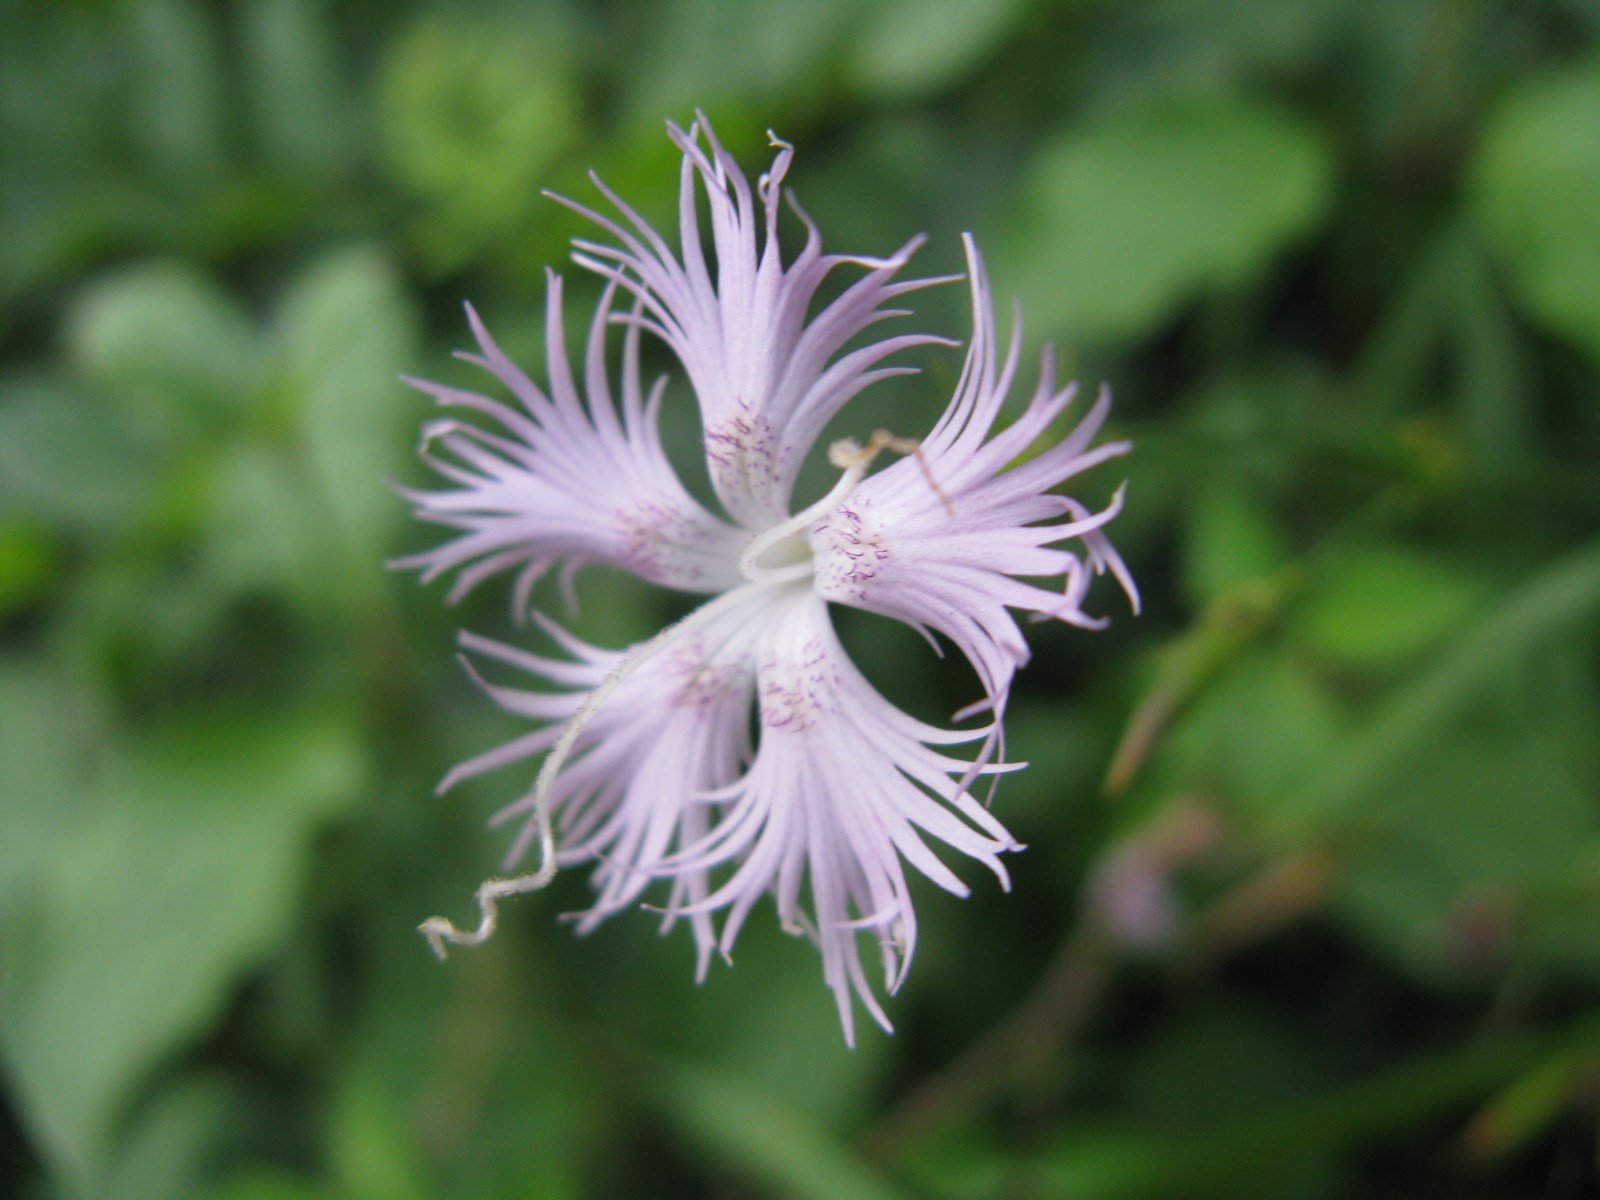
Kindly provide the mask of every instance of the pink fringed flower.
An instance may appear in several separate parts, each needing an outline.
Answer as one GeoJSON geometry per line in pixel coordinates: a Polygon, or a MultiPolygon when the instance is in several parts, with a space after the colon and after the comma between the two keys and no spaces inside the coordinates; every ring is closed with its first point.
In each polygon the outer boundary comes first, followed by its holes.
{"type": "Polygon", "coordinates": [[[600,562],[711,600],[649,641],[615,652],[592,647],[535,613],[562,656],[550,658],[463,634],[466,651],[532,677],[535,689],[482,685],[501,707],[541,723],[530,733],[456,768],[440,786],[543,755],[535,786],[496,818],[523,822],[506,867],[540,844],[537,870],[479,887],[480,925],[465,933],[441,917],[421,927],[435,948],[481,942],[494,931],[499,898],[545,886],[559,865],[592,862],[596,903],[578,919],[580,931],[644,900],[692,928],[702,978],[714,954],[727,956],[756,902],[770,895],[783,928],[817,944],[848,1042],[854,1042],[854,996],[885,1030],[890,1026],[861,958],[862,938],[876,948],[887,992],[903,982],[917,938],[906,866],[958,896],[968,888],[929,846],[939,842],[1008,879],[1001,855],[1021,848],[969,789],[976,778],[1016,768],[998,761],[1001,723],[1014,674],[1029,656],[1014,611],[1098,629],[1081,607],[1091,576],[1110,570],[1137,609],[1137,590],[1103,531],[1122,499],[1095,513],[1054,488],[1129,448],[1125,442],[1092,445],[1110,406],[1104,392],[1065,440],[1023,457],[1074,400],[1075,388],[1056,389],[1048,353],[1033,398],[1007,428],[994,428],[1016,372],[1017,337],[999,354],[990,288],[974,243],[965,240],[974,327],[963,372],[944,416],[921,443],[884,434],[828,448],[840,479],[821,501],[794,513],[793,481],[828,420],[867,385],[908,368],[880,365],[896,352],[945,339],[906,333],[845,350],[866,328],[904,313],[889,302],[939,279],[895,280],[921,239],[886,260],[823,255],[816,227],[800,212],[806,243],[786,265],[778,245],[779,190],[793,154],[785,143],[754,191],[703,121],[669,132],[684,154],[677,249],[600,184],[616,220],[573,204],[612,240],[577,242],[576,261],[609,281],[590,329],[581,390],[566,357],[560,279],[550,276],[545,390],[512,365],[468,308],[481,355],[463,356],[494,374],[516,403],[417,381],[451,415],[426,427],[422,455],[449,486],[406,493],[420,518],[459,531],[436,548],[400,561],[429,578],[454,571],[453,599],[500,572],[515,572],[513,603],[520,618],[541,575],[600,562]],[[890,616],[957,647],[975,669],[983,695],[957,718],[983,713],[985,724],[958,732],[925,725],[888,703],[857,670],[834,635],[830,602],[890,616]],[[706,465],[724,516],[706,511],[679,482],[657,439],[662,386],[640,387],[640,338],[650,334],[678,358],[698,400],[706,465]],[[864,272],[826,305],[815,303],[824,279],[843,266],[864,272]],[[623,325],[619,389],[613,395],[605,335],[623,325]],[[712,259],[702,243],[701,200],[709,211],[712,259]],[[618,290],[633,298],[628,311],[615,311],[618,290]],[[884,450],[900,457],[869,475],[884,450]],[[965,758],[947,749],[976,743],[965,758]]]}

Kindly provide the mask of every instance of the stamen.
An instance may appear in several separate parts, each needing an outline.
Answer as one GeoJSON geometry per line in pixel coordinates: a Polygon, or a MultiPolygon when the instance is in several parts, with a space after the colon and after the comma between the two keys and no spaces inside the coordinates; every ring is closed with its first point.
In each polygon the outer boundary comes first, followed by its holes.
{"type": "Polygon", "coordinates": [[[954,508],[948,496],[932,477],[918,441],[896,436],[881,428],[872,434],[865,446],[850,438],[836,440],[828,448],[829,463],[844,472],[825,496],[801,512],[752,539],[741,558],[741,571],[751,582],[774,585],[804,579],[814,571],[810,561],[771,568],[760,566],[757,560],[782,541],[810,527],[818,517],[841,502],[862,480],[873,461],[885,450],[916,457],[925,477],[950,516],[954,516],[954,508]]]}
{"type": "Polygon", "coordinates": [[[844,439],[829,446],[829,459],[835,466],[844,467],[857,460],[864,466],[886,449],[903,456],[909,455],[915,458],[927,482],[940,501],[948,516],[955,517],[953,501],[933,476],[918,440],[896,436],[883,429],[874,431],[865,448],[860,447],[851,439],[844,439]]]}
{"type": "Polygon", "coordinates": [[[953,502],[949,496],[933,476],[919,444],[914,450],[913,454],[927,482],[938,498],[948,517],[954,518],[956,514],[953,502]]]}

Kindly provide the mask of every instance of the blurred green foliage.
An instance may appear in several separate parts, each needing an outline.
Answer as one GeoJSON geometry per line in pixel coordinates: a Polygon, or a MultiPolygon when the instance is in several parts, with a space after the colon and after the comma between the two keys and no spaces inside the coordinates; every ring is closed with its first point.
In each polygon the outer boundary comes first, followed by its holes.
{"type": "MultiPolygon", "coordinates": [[[[1590,0],[876,0],[634,0],[376,4],[373,0],[0,0],[0,1193],[36,1200],[407,1200],[428,1197],[1579,1197],[1593,1192],[1600,983],[1600,14],[1590,0]],[[834,250],[881,255],[925,229],[924,270],[958,270],[960,229],[988,248],[997,289],[1020,297],[1029,346],[1055,340],[1075,375],[1115,384],[1132,485],[1117,532],[1149,605],[1100,636],[1042,626],[1013,706],[1012,753],[1033,763],[997,799],[1021,841],[1014,896],[927,897],[919,965],[892,1010],[901,1032],[845,1051],[811,951],[754,921],[736,967],[695,988],[687,945],[639,916],[576,943],[553,917],[584,902],[581,877],[513,907],[497,945],[433,964],[413,926],[462,902],[504,847],[481,823],[505,792],[494,778],[432,800],[443,769],[516,731],[454,668],[454,627],[507,634],[501,601],[475,597],[457,613],[382,563],[427,543],[387,484],[422,479],[408,452],[426,407],[397,374],[459,379],[465,296],[525,362],[541,349],[543,274],[580,226],[541,190],[588,199],[590,166],[653,218],[671,212],[677,172],[660,123],[703,106],[753,174],[770,126],[799,147],[792,183],[834,250]]],[[[868,675],[938,718],[971,699],[971,683],[915,641],[845,622],[868,675]]],[[[583,578],[579,633],[619,645],[673,615],[657,598],[597,571],[583,578]]],[[[937,414],[959,359],[936,352],[881,421],[914,435],[937,414]]],[[[929,294],[926,325],[958,332],[961,296],[929,294]]],[[[676,384],[668,439],[692,446],[691,404],[676,384]]]]}

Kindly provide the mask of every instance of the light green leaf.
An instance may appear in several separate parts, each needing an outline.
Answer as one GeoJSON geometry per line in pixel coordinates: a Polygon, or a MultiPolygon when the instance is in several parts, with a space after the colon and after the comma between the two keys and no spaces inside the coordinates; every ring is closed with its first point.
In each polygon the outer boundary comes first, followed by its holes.
{"type": "Polygon", "coordinates": [[[1537,648],[1548,644],[1600,610],[1600,544],[1590,544],[1542,568],[1500,605],[1447,645],[1426,668],[1382,704],[1308,782],[1283,804],[1275,825],[1280,836],[1293,841],[1313,827],[1347,818],[1401,770],[1407,758],[1427,747],[1449,723],[1485,694],[1491,682],[1501,677],[1507,666],[1524,660],[1537,648]]]}
{"type": "Polygon", "coordinates": [[[6,402],[0,406],[0,507],[14,507],[48,523],[77,531],[99,531],[124,525],[146,505],[154,471],[152,458],[133,436],[123,411],[99,396],[90,396],[61,376],[7,376],[0,384],[6,402]]]}
{"type": "Polygon", "coordinates": [[[331,511],[351,553],[373,563],[376,572],[405,509],[385,484],[407,455],[416,409],[396,377],[410,365],[415,345],[415,318],[394,268],[376,248],[352,247],[317,262],[298,280],[283,303],[280,320],[286,398],[298,436],[309,453],[319,497],[331,511]]]}
{"type": "Polygon", "coordinates": [[[849,74],[857,89],[869,95],[906,97],[929,92],[958,78],[989,54],[1029,10],[1024,0],[891,0],[863,8],[864,26],[851,41],[852,50],[847,60],[849,74]]]}
{"type": "Polygon", "coordinates": [[[1600,166],[1600,57],[1591,57],[1556,73],[1525,81],[1502,102],[1488,124],[1469,184],[1475,211],[1504,266],[1516,296],[1536,319],[1600,357],[1600,166]]]}
{"type": "Polygon", "coordinates": [[[92,285],[78,299],[67,316],[66,337],[71,357],[86,376],[124,403],[130,423],[143,424],[157,439],[168,440],[230,423],[240,416],[261,381],[260,351],[251,322],[226,293],[186,264],[157,262],[129,268],[92,285]]]}
{"type": "MultiPolygon", "coordinates": [[[[206,538],[211,576],[219,590],[228,595],[251,592],[288,597],[316,615],[340,610],[340,585],[347,573],[331,568],[331,559],[349,553],[348,547],[330,526],[320,489],[307,483],[308,467],[274,445],[248,443],[229,450],[216,473],[208,511],[206,538]]],[[[381,478],[371,481],[381,491],[381,478]]]]}
{"type": "Polygon", "coordinates": [[[1284,806],[1313,779],[1345,736],[1346,719],[1321,681],[1287,656],[1259,648],[1234,665],[1196,702],[1193,710],[1173,731],[1169,743],[1189,787],[1215,789],[1234,804],[1240,814],[1261,823],[1282,819],[1284,806]]]}
{"type": "Polygon", "coordinates": [[[34,920],[15,933],[0,982],[0,1045],[23,1119],[56,1174],[78,1191],[93,1192],[109,1157],[118,1117],[145,1073],[209,1022],[237,978],[285,935],[300,885],[308,838],[321,822],[357,798],[364,778],[358,736],[345,717],[318,709],[276,714],[256,710],[248,715],[214,715],[176,723],[129,748],[111,768],[89,828],[59,856],[34,920]]]}
{"type": "Polygon", "coordinates": [[[59,668],[39,659],[14,655],[0,660],[0,762],[5,764],[4,802],[0,804],[0,922],[10,917],[15,904],[39,886],[85,811],[94,746],[104,735],[100,698],[59,668]]]}
{"type": "Polygon", "coordinates": [[[1020,292],[1032,328],[1098,338],[1124,338],[1144,333],[1178,305],[1209,290],[1240,285],[1259,272],[1273,256],[1312,228],[1327,205],[1332,180],[1329,155],[1315,132],[1283,109],[1237,97],[1196,95],[1159,99],[1063,132],[1042,149],[995,241],[993,274],[1007,292],[1020,292]]]}
{"type": "Polygon", "coordinates": [[[348,1071],[343,1080],[332,1125],[334,1170],[351,1200],[421,1200],[429,1194],[414,1134],[398,1098],[370,1073],[348,1071]]]}
{"type": "Polygon", "coordinates": [[[376,89],[378,125],[386,162],[397,181],[429,202],[418,232],[423,248],[436,266],[449,267],[480,252],[487,242],[511,236],[541,201],[540,189],[551,185],[550,170],[577,142],[583,126],[565,24],[552,6],[525,6],[501,16],[426,13],[410,24],[387,46],[376,89]]]}
{"type": "Polygon", "coordinates": [[[1225,479],[1215,479],[1195,496],[1187,514],[1190,528],[1187,543],[1186,575],[1188,592],[1200,603],[1210,602],[1234,586],[1271,575],[1285,565],[1289,551],[1264,499],[1225,479]]]}
{"type": "Polygon", "coordinates": [[[1395,546],[1365,545],[1354,548],[1329,566],[1295,614],[1294,627],[1316,651],[1342,666],[1379,667],[1397,664],[1438,644],[1486,599],[1486,583],[1437,556],[1395,546]]]}
{"type": "Polygon", "coordinates": [[[429,13],[408,26],[389,48],[379,81],[379,113],[391,165],[404,183],[432,196],[470,195],[499,204],[521,204],[532,198],[516,195],[573,142],[577,121],[576,100],[568,66],[554,45],[562,31],[550,24],[548,8],[521,20],[445,19],[429,13]]]}

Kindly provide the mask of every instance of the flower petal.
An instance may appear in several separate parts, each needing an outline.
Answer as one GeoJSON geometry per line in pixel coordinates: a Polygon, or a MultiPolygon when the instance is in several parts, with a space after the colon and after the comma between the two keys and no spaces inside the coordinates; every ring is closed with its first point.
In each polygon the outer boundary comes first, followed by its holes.
{"type": "Polygon", "coordinates": [[[581,399],[565,350],[561,280],[549,274],[547,349],[549,392],[542,391],[500,350],[469,305],[468,315],[482,354],[460,356],[494,374],[517,399],[517,406],[424,381],[410,381],[444,408],[465,414],[432,423],[424,431],[422,458],[455,487],[438,491],[402,489],[420,519],[461,531],[456,537],[428,551],[398,560],[394,566],[419,569],[425,581],[448,571],[459,571],[451,596],[454,601],[492,575],[518,570],[513,604],[520,618],[533,583],[554,565],[614,564],[660,585],[693,592],[718,592],[739,581],[737,560],[746,536],[710,514],[686,492],[668,462],[658,437],[654,397],[647,400],[639,389],[639,331],[630,328],[625,341],[620,415],[608,382],[603,349],[616,288],[608,288],[592,323],[585,365],[586,405],[581,399]]]}
{"type": "MultiPolygon", "coordinates": [[[[703,796],[735,782],[751,758],[750,715],[754,683],[755,647],[767,605],[757,588],[701,610],[707,619],[690,618],[648,657],[600,651],[563,632],[561,641],[576,661],[546,659],[478,637],[463,636],[464,647],[558,686],[556,690],[529,690],[483,685],[495,702],[509,712],[544,720],[571,721],[588,695],[616,673],[624,672],[615,689],[582,728],[564,768],[556,777],[549,800],[562,864],[594,862],[595,904],[577,917],[579,931],[586,933],[612,914],[633,907],[656,879],[669,880],[668,919],[702,902],[711,890],[708,873],[663,864],[709,836],[713,810],[703,796]]],[[[455,768],[442,786],[542,754],[562,735],[562,726],[551,724],[455,768]]],[[[531,794],[501,810],[495,823],[521,818],[525,825],[504,862],[508,871],[526,854],[539,828],[531,794]]],[[[716,941],[709,916],[688,913],[699,950],[699,972],[703,977],[716,941]]]]}
{"type": "MultiPolygon", "coordinates": [[[[896,991],[911,963],[917,925],[904,869],[906,863],[948,891],[964,897],[968,889],[928,846],[929,837],[985,864],[1007,885],[1001,854],[1020,848],[995,818],[950,777],[970,769],[968,763],[939,754],[918,738],[919,727],[870,687],[840,646],[824,604],[801,586],[771,599],[759,650],[757,682],[761,735],[754,761],[738,785],[725,791],[725,807],[713,832],[664,865],[696,875],[726,864],[730,873],[703,899],[679,910],[689,917],[727,909],[718,948],[729,955],[747,914],[762,896],[772,894],[784,929],[809,936],[818,946],[847,1041],[854,1042],[853,996],[885,1030],[891,1027],[860,962],[860,937],[876,939],[887,992],[896,991]]],[[[966,735],[969,742],[986,736],[981,728],[966,735]]]]}
{"type": "Polygon", "coordinates": [[[823,427],[845,402],[891,369],[872,369],[897,350],[945,340],[917,334],[886,338],[835,358],[846,343],[880,320],[906,314],[885,305],[900,295],[944,280],[892,281],[924,239],[916,237],[888,259],[823,255],[817,228],[795,207],[807,236],[798,254],[785,266],[776,233],[783,183],[794,151],[774,137],[778,154],[754,190],[701,115],[687,132],[672,124],[668,132],[683,153],[680,199],[680,249],[676,254],[654,229],[596,179],[596,185],[622,218],[618,222],[566,199],[561,201],[598,224],[617,244],[579,241],[575,260],[634,293],[641,307],[630,321],[660,336],[680,359],[698,398],[712,483],[730,515],[756,529],[784,518],[796,474],[823,427]],[[811,316],[818,290],[834,268],[846,264],[866,268],[866,274],[811,316]],[[697,197],[703,192],[709,210],[712,266],[702,239],[697,197]]]}
{"type": "Polygon", "coordinates": [[[1056,389],[1048,352],[1034,396],[1016,422],[997,434],[994,425],[1016,372],[1018,341],[1015,332],[1004,360],[997,357],[993,305],[981,259],[970,237],[966,239],[975,331],[956,392],[944,416],[916,453],[862,481],[849,495],[815,521],[809,531],[818,594],[831,601],[877,612],[944,635],[963,652],[978,674],[986,699],[974,708],[1002,715],[1014,673],[1028,659],[1028,649],[1011,609],[1090,628],[1105,624],[1081,608],[1091,574],[1110,571],[1123,586],[1137,612],[1138,590],[1102,529],[1120,509],[1121,493],[1099,514],[1052,490],[1083,471],[1130,449],[1124,441],[1090,448],[1110,408],[1105,391],[1071,434],[1030,461],[1010,466],[1073,401],[1076,388],[1056,389]],[[1064,590],[1055,593],[1017,578],[1061,578],[1064,590]],[[1079,551],[1058,548],[1062,542],[1078,542],[1079,551]]]}

